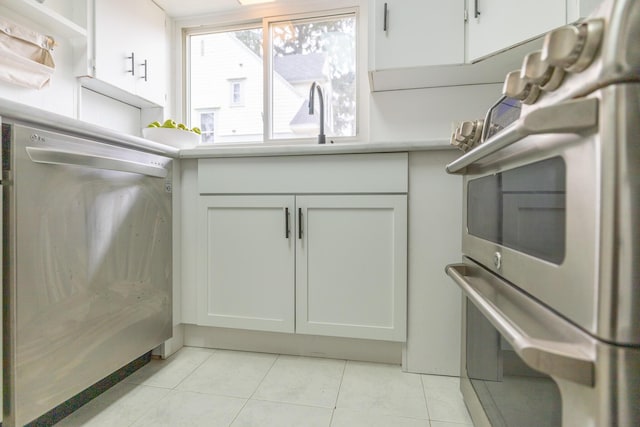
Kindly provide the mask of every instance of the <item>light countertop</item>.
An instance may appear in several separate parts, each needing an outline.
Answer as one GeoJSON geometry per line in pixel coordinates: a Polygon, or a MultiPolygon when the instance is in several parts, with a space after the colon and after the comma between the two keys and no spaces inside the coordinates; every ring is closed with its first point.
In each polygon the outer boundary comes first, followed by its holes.
{"type": "Polygon", "coordinates": [[[361,142],[339,143],[321,145],[317,144],[265,145],[235,145],[217,146],[213,145],[207,146],[201,145],[194,148],[183,149],[179,152],[181,158],[241,157],[266,156],[285,156],[308,155],[364,153],[398,152],[452,149],[446,140],[428,140],[413,142],[373,142],[369,143],[361,142]]]}
{"type": "Polygon", "coordinates": [[[233,145],[199,145],[193,148],[181,149],[117,131],[6,99],[0,99],[0,117],[13,119],[18,121],[37,126],[42,126],[55,131],[67,132],[77,136],[94,139],[164,155],[175,158],[191,159],[195,158],[283,156],[391,152],[398,152],[452,149],[447,140],[441,139],[406,142],[347,142],[329,143],[324,145],[314,144],[279,144],[265,145],[261,144],[233,145]]]}

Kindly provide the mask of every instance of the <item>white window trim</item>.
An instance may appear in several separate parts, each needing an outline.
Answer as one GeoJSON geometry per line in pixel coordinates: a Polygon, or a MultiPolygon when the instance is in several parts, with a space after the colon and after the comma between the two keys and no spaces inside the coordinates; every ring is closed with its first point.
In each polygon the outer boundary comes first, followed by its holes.
{"type": "MultiPolygon", "coordinates": [[[[189,54],[187,40],[189,35],[200,34],[213,31],[229,31],[247,28],[254,28],[262,23],[263,31],[268,31],[268,22],[277,22],[289,19],[319,18],[354,13],[356,18],[356,71],[357,75],[356,100],[357,109],[356,126],[356,135],[351,137],[327,137],[327,143],[342,143],[367,142],[369,137],[368,132],[369,103],[368,78],[365,55],[367,35],[366,14],[361,14],[361,2],[357,0],[318,0],[287,6],[287,10],[283,10],[282,6],[266,4],[203,17],[183,18],[175,21],[177,54],[182,60],[176,62],[176,74],[178,81],[182,82],[176,89],[175,110],[180,111],[185,122],[189,115],[188,108],[190,104],[189,95],[189,73],[187,61],[189,54]]],[[[266,117],[267,111],[269,115],[272,111],[265,106],[265,122],[261,146],[274,145],[315,144],[316,138],[286,139],[271,139],[271,117],[266,117]]],[[[270,68],[270,50],[265,46],[270,37],[263,37],[264,66],[270,68]]],[[[272,93],[264,97],[264,103],[268,104],[272,98],[272,93]]],[[[270,89],[269,83],[265,81],[264,90],[270,89]]],[[[263,71],[264,80],[269,78],[268,73],[263,71]]]]}

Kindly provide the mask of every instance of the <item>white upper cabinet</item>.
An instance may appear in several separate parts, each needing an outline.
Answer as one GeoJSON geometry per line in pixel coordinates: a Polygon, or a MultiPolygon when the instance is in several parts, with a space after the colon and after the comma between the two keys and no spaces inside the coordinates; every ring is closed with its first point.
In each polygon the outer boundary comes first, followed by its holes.
{"type": "Polygon", "coordinates": [[[370,0],[369,40],[371,44],[370,49],[369,70],[378,70],[464,63],[464,0],[370,0]]]}
{"type": "Polygon", "coordinates": [[[165,102],[166,86],[166,53],[165,13],[151,0],[95,0],[93,57],[89,54],[89,64],[93,63],[93,69],[88,72],[92,78],[83,80],[84,85],[120,100],[140,106],[163,106],[165,102]]]}
{"type": "Polygon", "coordinates": [[[469,16],[467,46],[468,62],[472,62],[516,44],[541,35],[552,29],[566,24],[567,20],[566,10],[567,6],[566,1],[552,0],[469,0],[468,12],[469,16]]]}

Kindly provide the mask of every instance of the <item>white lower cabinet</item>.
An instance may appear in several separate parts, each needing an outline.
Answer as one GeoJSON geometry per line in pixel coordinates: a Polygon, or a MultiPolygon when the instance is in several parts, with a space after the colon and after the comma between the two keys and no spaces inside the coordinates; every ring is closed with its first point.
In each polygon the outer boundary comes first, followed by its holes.
{"type": "Polygon", "coordinates": [[[407,196],[381,194],[341,195],[200,195],[200,214],[198,324],[209,326],[395,341],[406,341],[407,235],[407,196]]]}
{"type": "Polygon", "coordinates": [[[296,206],[301,234],[297,235],[296,256],[296,332],[308,334],[399,341],[406,341],[407,221],[407,195],[314,195],[296,197],[296,206]]]}
{"type": "Polygon", "coordinates": [[[294,332],[294,283],[295,251],[292,233],[285,237],[287,231],[285,222],[287,211],[292,214],[294,206],[294,196],[255,195],[251,196],[201,196],[199,210],[199,258],[198,321],[200,325],[282,332],[294,332]]]}

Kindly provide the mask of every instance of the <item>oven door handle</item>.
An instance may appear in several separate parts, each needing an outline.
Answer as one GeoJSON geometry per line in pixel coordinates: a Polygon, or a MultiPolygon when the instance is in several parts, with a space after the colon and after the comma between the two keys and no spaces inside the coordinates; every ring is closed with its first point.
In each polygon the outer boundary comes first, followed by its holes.
{"type": "Polygon", "coordinates": [[[585,132],[596,127],[598,123],[598,98],[585,98],[583,99],[572,100],[549,106],[540,108],[529,113],[501,132],[446,166],[447,172],[451,174],[464,174],[470,165],[490,155],[531,135],[559,133],[576,133],[585,132]]]}
{"type": "Polygon", "coordinates": [[[164,167],[127,160],[82,153],[38,147],[27,147],[26,150],[31,160],[36,163],[48,164],[81,166],[96,169],[110,170],[133,173],[143,175],[159,178],[166,178],[169,172],[164,167]]]}
{"type": "Polygon", "coordinates": [[[595,379],[595,345],[592,338],[556,314],[545,308],[510,285],[478,266],[472,266],[465,263],[448,265],[445,271],[462,290],[467,298],[475,305],[511,345],[519,356],[531,367],[546,374],[588,386],[593,386],[595,379]]]}

